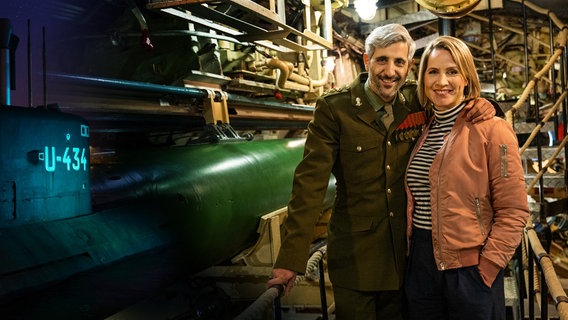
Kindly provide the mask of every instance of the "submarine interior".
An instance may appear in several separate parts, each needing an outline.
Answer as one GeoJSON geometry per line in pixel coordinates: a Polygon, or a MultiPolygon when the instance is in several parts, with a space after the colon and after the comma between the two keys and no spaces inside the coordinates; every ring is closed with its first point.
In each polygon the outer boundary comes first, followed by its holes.
{"type": "Polygon", "coordinates": [[[326,237],[336,184],[332,175],[313,236],[311,257],[304,276],[297,278],[293,294],[283,297],[280,288],[265,288],[281,243],[280,227],[286,216],[294,170],[302,157],[306,131],[317,99],[329,91],[349,85],[363,69],[364,38],[377,26],[395,22],[405,26],[417,42],[417,53],[408,78],[415,80],[420,55],[427,43],[440,35],[453,35],[465,41],[473,52],[484,96],[496,100],[518,136],[528,194],[531,215],[522,242],[506,273],[507,319],[568,319],[568,212],[565,161],[568,53],[568,4],[555,0],[148,0],[25,0],[3,2],[0,12],[0,294],[0,319],[138,319],[335,319],[332,289],[326,270],[326,237]]]}

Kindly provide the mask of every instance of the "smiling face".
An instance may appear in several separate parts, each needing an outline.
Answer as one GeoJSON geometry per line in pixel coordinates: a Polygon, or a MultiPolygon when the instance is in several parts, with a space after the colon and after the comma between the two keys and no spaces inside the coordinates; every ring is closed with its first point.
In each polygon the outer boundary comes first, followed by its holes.
{"type": "Polygon", "coordinates": [[[426,96],[434,105],[437,110],[448,110],[460,104],[464,99],[464,91],[468,83],[464,75],[462,75],[450,52],[447,49],[435,48],[431,53],[427,60],[424,75],[424,89],[426,96]]]}
{"type": "Polygon", "coordinates": [[[369,73],[369,82],[371,90],[379,96],[384,102],[393,102],[397,92],[405,82],[407,74],[409,70],[410,62],[408,59],[409,49],[408,44],[403,42],[397,42],[383,48],[376,48],[371,57],[364,55],[365,65],[369,73]]]}

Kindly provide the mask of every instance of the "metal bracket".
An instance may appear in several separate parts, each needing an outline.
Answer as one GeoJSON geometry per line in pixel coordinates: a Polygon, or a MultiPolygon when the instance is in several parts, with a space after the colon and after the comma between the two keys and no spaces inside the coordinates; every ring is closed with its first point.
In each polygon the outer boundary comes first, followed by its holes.
{"type": "Polygon", "coordinates": [[[210,89],[205,89],[207,93],[207,97],[204,101],[205,108],[203,114],[206,124],[227,124],[230,122],[229,120],[227,100],[228,100],[228,94],[223,91],[217,91],[210,89]]]}
{"type": "Polygon", "coordinates": [[[253,136],[249,134],[242,138],[228,123],[223,123],[215,124],[209,123],[204,127],[204,131],[200,134],[199,138],[191,142],[192,144],[199,143],[208,143],[231,142],[237,142],[245,140],[252,140],[253,136]]]}
{"type": "Polygon", "coordinates": [[[203,131],[197,139],[191,142],[191,144],[198,143],[207,143],[230,142],[246,140],[252,140],[252,135],[249,135],[242,137],[233,129],[229,123],[228,104],[227,105],[228,95],[225,91],[217,91],[207,88],[203,88],[207,92],[207,96],[204,100],[204,109],[203,114],[206,124],[203,131]]]}

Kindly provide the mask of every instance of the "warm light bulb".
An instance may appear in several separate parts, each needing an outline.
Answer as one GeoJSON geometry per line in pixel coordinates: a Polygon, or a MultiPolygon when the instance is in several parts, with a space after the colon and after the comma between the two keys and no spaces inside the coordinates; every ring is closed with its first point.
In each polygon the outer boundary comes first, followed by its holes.
{"type": "Polygon", "coordinates": [[[325,58],[325,62],[324,66],[328,72],[332,72],[334,70],[335,66],[335,57],[331,56],[329,56],[325,58]]]}
{"type": "Polygon", "coordinates": [[[376,6],[377,0],[355,0],[354,3],[355,9],[360,18],[367,21],[372,19],[375,17],[377,8],[376,6]]]}

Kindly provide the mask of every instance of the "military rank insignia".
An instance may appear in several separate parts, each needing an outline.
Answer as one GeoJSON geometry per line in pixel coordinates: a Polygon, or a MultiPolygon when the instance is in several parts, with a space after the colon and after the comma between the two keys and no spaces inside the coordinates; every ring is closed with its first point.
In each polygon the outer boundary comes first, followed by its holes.
{"type": "Polygon", "coordinates": [[[405,119],[396,129],[394,133],[394,136],[397,141],[415,141],[421,135],[423,130],[423,126],[426,121],[426,115],[424,111],[419,111],[421,112],[412,113],[408,115],[405,119]]]}

